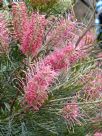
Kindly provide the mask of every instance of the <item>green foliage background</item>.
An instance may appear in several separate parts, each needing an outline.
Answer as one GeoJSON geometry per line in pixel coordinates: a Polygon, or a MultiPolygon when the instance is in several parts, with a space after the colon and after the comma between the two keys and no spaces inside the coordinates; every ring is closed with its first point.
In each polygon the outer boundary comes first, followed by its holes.
{"type": "Polygon", "coordinates": [[[28,5],[29,6],[33,8],[33,9],[42,12],[40,13],[45,13],[48,15],[46,16],[53,15],[59,15],[65,13],[70,7],[73,3],[73,0],[49,0],[49,2],[47,4],[43,3],[43,4],[39,2],[40,3],[34,3],[30,1],[32,0],[26,0],[26,1],[28,5]]]}

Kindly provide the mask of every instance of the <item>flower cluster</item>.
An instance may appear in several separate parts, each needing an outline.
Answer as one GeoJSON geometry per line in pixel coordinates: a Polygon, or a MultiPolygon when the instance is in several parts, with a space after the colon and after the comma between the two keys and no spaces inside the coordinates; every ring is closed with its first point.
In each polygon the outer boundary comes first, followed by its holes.
{"type": "MultiPolygon", "coordinates": [[[[61,19],[62,20],[58,21],[54,29],[52,29],[49,33],[47,37],[47,45],[49,45],[53,47],[59,47],[57,48],[61,47],[65,47],[72,39],[74,41],[75,36],[77,36],[75,33],[76,27],[76,23],[69,20],[61,19]]],[[[72,41],[71,43],[73,44],[72,41]]]]}
{"type": "Polygon", "coordinates": [[[102,83],[101,85],[102,81],[102,70],[98,68],[99,69],[94,69],[89,72],[86,74],[84,74],[86,75],[81,78],[81,83],[85,84],[84,85],[83,90],[87,97],[87,99],[96,99],[100,97],[101,97],[102,93],[102,83]]]}
{"type": "Polygon", "coordinates": [[[12,10],[13,24],[16,35],[17,40],[19,40],[21,42],[22,41],[23,31],[26,31],[28,23],[28,19],[27,10],[26,6],[24,2],[13,2],[12,5],[12,10]]]}
{"type": "Polygon", "coordinates": [[[28,71],[30,72],[27,72],[26,79],[27,84],[24,86],[25,94],[25,100],[31,108],[32,106],[34,110],[39,110],[39,109],[45,101],[46,100],[48,99],[48,90],[49,86],[53,83],[54,79],[57,77],[57,73],[53,70],[52,70],[50,66],[45,66],[41,64],[42,65],[39,65],[35,70],[34,66],[31,66],[28,71]]]}
{"type": "MultiPolygon", "coordinates": [[[[98,122],[102,116],[101,117],[102,109],[102,105],[101,101],[102,95],[102,69],[95,66],[97,65],[96,61],[92,61],[90,64],[86,62],[90,56],[90,46],[93,42],[94,38],[93,34],[89,31],[83,34],[83,32],[86,28],[86,26],[82,24],[77,22],[73,17],[69,15],[68,18],[61,17],[59,18],[52,16],[52,20],[42,15],[37,12],[28,12],[26,5],[24,1],[20,1],[16,2],[12,2],[12,6],[10,11],[12,20],[9,28],[9,23],[7,30],[7,25],[2,11],[0,14],[0,50],[1,59],[3,58],[3,62],[1,62],[1,77],[6,74],[9,69],[8,77],[4,78],[1,88],[8,90],[7,89],[9,86],[9,79],[11,79],[10,84],[11,85],[10,89],[16,88],[20,90],[22,89],[23,96],[20,95],[19,90],[17,93],[16,98],[8,103],[11,105],[10,110],[10,114],[14,110],[19,112],[20,106],[17,106],[17,111],[15,106],[19,105],[22,96],[22,104],[26,109],[33,109],[36,115],[40,114],[39,110],[47,110],[52,113],[55,113],[59,118],[58,114],[67,123],[69,128],[71,128],[76,125],[81,125],[86,121],[94,123],[98,122]],[[10,27],[12,29],[13,24],[14,40],[10,32],[10,27]],[[3,56],[7,54],[1,54],[4,51],[8,51],[7,57],[3,56]],[[18,77],[19,82],[12,82],[18,77]],[[7,80],[7,86],[4,86],[7,80]],[[10,41],[10,47],[8,47],[10,41]],[[21,83],[19,79],[22,79],[21,83]],[[15,58],[17,54],[17,59],[15,58]]],[[[32,4],[32,2],[37,4],[37,2],[46,2],[48,5],[49,0],[30,0],[32,4]]],[[[96,136],[102,136],[102,134],[99,130],[93,135],[96,136]]],[[[102,52],[97,56],[102,58],[102,52]]],[[[42,122],[41,124],[46,124],[46,122],[42,122]]],[[[3,110],[5,106],[4,103],[3,110]]]]}
{"type": "MultiPolygon", "coordinates": [[[[31,107],[36,111],[38,111],[48,99],[49,91],[49,89],[55,80],[57,78],[60,76],[61,72],[66,71],[71,68],[71,66],[78,62],[81,59],[85,58],[88,54],[84,48],[91,44],[94,40],[93,35],[92,36],[89,31],[86,35],[80,40],[76,48],[76,44],[78,40],[79,40],[82,33],[81,27],[78,26],[77,22],[72,21],[68,19],[61,18],[49,32],[49,27],[47,24],[48,20],[47,19],[46,20],[44,15],[40,15],[39,13],[35,13],[29,14],[28,15],[26,6],[24,2],[17,2],[19,3],[14,3],[12,4],[13,10],[12,9],[14,27],[16,34],[18,41],[19,39],[20,45],[20,49],[27,57],[32,57],[32,65],[28,67],[28,69],[26,72],[26,81],[24,84],[24,103],[25,103],[30,107],[31,107]],[[39,58],[40,51],[41,50],[44,49],[44,53],[43,58],[39,58]],[[49,49],[53,49],[53,51],[51,50],[49,49]]],[[[63,107],[62,111],[62,115],[69,123],[73,125],[74,123],[81,124],[79,120],[81,116],[78,104],[75,102],[70,102],[72,103],[68,103],[63,107]]],[[[92,85],[97,80],[99,84],[98,84],[94,86],[95,90],[94,91],[99,90],[97,92],[101,90],[100,82],[101,82],[99,74],[97,72],[96,77],[93,81],[92,79],[92,85]]],[[[84,91],[93,92],[91,91],[90,90],[93,88],[89,85],[91,88],[87,88],[85,84],[84,89],[84,91]]],[[[91,96],[93,97],[94,92],[91,96]]]]}
{"type": "Polygon", "coordinates": [[[97,132],[93,135],[96,136],[102,136],[102,133],[98,132],[97,132]]]}
{"type": "Polygon", "coordinates": [[[71,127],[71,124],[75,125],[73,124],[75,123],[80,124],[79,118],[81,117],[80,110],[78,104],[75,102],[70,102],[72,103],[68,103],[63,107],[62,111],[62,115],[67,122],[68,120],[68,122],[71,127]]]}
{"type": "Polygon", "coordinates": [[[39,64],[32,68],[27,75],[27,85],[25,87],[25,98],[28,104],[34,108],[35,109],[40,108],[45,100],[48,98],[47,93],[48,87],[52,84],[52,80],[60,74],[62,70],[66,70],[66,69],[70,68],[71,65],[76,62],[81,58],[80,51],[79,53],[77,49],[76,51],[75,49],[72,45],[68,45],[63,48],[58,50],[57,48],[54,52],[53,52],[45,57],[45,58],[38,62],[38,63],[39,64]],[[40,106],[35,105],[35,103],[39,105],[40,106]],[[39,98],[39,97],[40,97],[40,101],[39,98]],[[38,95],[42,95],[40,96],[38,95]],[[39,100],[40,102],[38,102],[39,100]],[[39,103],[41,104],[38,104],[39,103]]]}
{"type": "Polygon", "coordinates": [[[36,14],[33,13],[29,19],[27,27],[25,31],[23,31],[22,41],[21,44],[21,48],[20,48],[24,54],[32,55],[31,54],[33,55],[31,56],[35,56],[42,46],[43,42],[45,29],[47,22],[44,15],[39,15],[38,13],[36,14]]]}
{"type": "Polygon", "coordinates": [[[24,88],[25,92],[25,101],[32,107],[36,110],[38,110],[42,105],[48,97],[48,93],[47,91],[49,87],[53,82],[53,81],[59,74],[63,69],[68,68],[69,64],[69,62],[68,58],[71,53],[73,50],[72,46],[68,45],[69,46],[62,49],[64,50],[59,50],[55,51],[47,56],[42,60],[34,67],[34,66],[30,68],[27,72],[26,81],[27,83],[24,88]]]}
{"type": "Polygon", "coordinates": [[[17,37],[20,42],[20,48],[21,50],[24,54],[29,56],[30,55],[35,56],[37,53],[39,49],[40,51],[41,45],[42,47],[44,33],[46,24],[47,24],[47,22],[44,15],[40,15],[37,13],[32,13],[32,14],[30,17],[27,13],[27,9],[26,6],[24,2],[17,2],[19,3],[14,3],[12,4],[13,10],[12,9],[13,16],[14,28],[16,32],[17,37]]]}
{"type": "MultiPolygon", "coordinates": [[[[55,26],[49,33],[47,37],[47,45],[49,45],[53,47],[64,47],[68,44],[70,43],[74,45],[75,46],[78,39],[80,38],[81,34],[83,34],[83,31],[81,31],[85,29],[85,26],[78,27],[79,23],[78,25],[78,22],[74,21],[71,21],[68,17],[68,19],[61,18],[63,19],[59,19],[61,20],[57,22],[55,26]]],[[[77,48],[80,49],[78,48],[82,49],[93,43],[93,42],[95,38],[92,33],[93,32],[89,31],[85,34],[86,35],[82,37],[79,43],[77,48]]]]}
{"type": "Polygon", "coordinates": [[[4,13],[0,13],[0,52],[3,52],[7,50],[8,49],[9,41],[9,32],[7,28],[6,20],[3,14],[4,13]]]}
{"type": "Polygon", "coordinates": [[[45,64],[47,64],[52,65],[53,69],[58,70],[58,69],[60,70],[64,68],[67,68],[74,64],[79,60],[85,57],[83,57],[83,53],[79,48],[78,50],[71,44],[69,44],[63,48],[60,49],[56,48],[54,52],[45,57],[44,62],[45,60],[45,64]]]}

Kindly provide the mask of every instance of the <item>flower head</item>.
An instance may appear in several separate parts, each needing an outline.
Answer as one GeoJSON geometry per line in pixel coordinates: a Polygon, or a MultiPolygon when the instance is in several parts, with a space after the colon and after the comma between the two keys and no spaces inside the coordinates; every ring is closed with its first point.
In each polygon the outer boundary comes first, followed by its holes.
{"type": "Polygon", "coordinates": [[[62,19],[58,22],[57,23],[54,29],[51,30],[47,36],[47,42],[46,40],[48,47],[50,44],[50,46],[59,48],[60,47],[65,47],[71,40],[71,42],[75,40],[74,39],[76,35],[74,32],[76,28],[76,24],[75,23],[68,20],[62,19]]]}
{"type": "Polygon", "coordinates": [[[6,20],[3,14],[1,12],[0,15],[0,52],[3,52],[7,50],[8,49],[9,41],[9,32],[7,28],[6,20]]]}
{"type": "Polygon", "coordinates": [[[75,103],[67,103],[63,109],[62,112],[63,110],[63,117],[67,120],[75,120],[76,122],[78,115],[79,117],[79,108],[77,104],[75,103]]]}
{"type": "Polygon", "coordinates": [[[22,41],[23,31],[26,31],[28,24],[28,19],[27,8],[24,2],[23,1],[21,2],[13,2],[12,5],[12,10],[13,24],[16,35],[17,40],[19,40],[21,42],[22,41]]]}
{"type": "Polygon", "coordinates": [[[24,2],[17,2],[19,3],[14,3],[12,4],[13,10],[12,9],[13,17],[14,27],[16,32],[17,38],[20,42],[20,49],[25,55],[30,56],[35,56],[37,54],[41,47],[43,42],[43,38],[45,30],[45,29],[47,22],[44,15],[41,15],[37,13],[32,13],[32,16],[28,15],[26,6],[24,2]]]}
{"type": "Polygon", "coordinates": [[[76,50],[74,46],[72,44],[68,44],[68,45],[61,49],[57,49],[53,52],[47,56],[45,57],[44,61],[45,65],[50,65],[52,68],[53,69],[57,71],[59,71],[63,69],[70,68],[68,67],[74,64],[79,60],[83,58],[83,57],[82,53],[83,54],[81,50],[76,50]]]}
{"type": "Polygon", "coordinates": [[[45,63],[46,65],[50,65],[52,68],[53,69],[56,71],[60,71],[62,69],[67,68],[68,64],[69,64],[69,62],[64,55],[64,53],[59,50],[56,51],[50,55],[48,55],[45,59],[45,63]]]}
{"type": "Polygon", "coordinates": [[[43,42],[43,38],[45,30],[45,29],[47,22],[45,18],[45,16],[41,15],[40,16],[37,12],[36,14],[33,13],[29,19],[28,24],[26,30],[23,31],[22,41],[21,44],[20,48],[24,54],[28,55],[32,55],[32,56],[36,55],[42,46],[43,42]]]}
{"type": "Polygon", "coordinates": [[[97,132],[93,135],[96,136],[102,136],[102,133],[101,132],[97,132]]]}
{"type": "Polygon", "coordinates": [[[81,80],[81,83],[84,83],[83,90],[87,97],[86,98],[90,99],[94,99],[94,100],[102,96],[102,70],[98,68],[98,69],[91,70],[90,72],[89,72],[84,76],[83,77],[81,80]]]}
{"type": "Polygon", "coordinates": [[[63,107],[62,111],[62,115],[64,119],[68,122],[70,126],[74,125],[74,123],[78,124],[82,124],[81,123],[79,120],[79,119],[81,116],[79,107],[77,103],[75,102],[70,102],[72,103],[68,103],[63,107]]]}
{"type": "Polygon", "coordinates": [[[39,109],[44,103],[48,98],[48,89],[53,82],[57,75],[57,73],[53,70],[52,70],[50,66],[40,65],[39,66],[33,69],[33,67],[30,68],[27,73],[26,78],[26,85],[24,86],[25,94],[24,99],[25,97],[25,102],[27,102],[27,103],[31,108],[32,106],[34,110],[39,110],[39,109]]]}

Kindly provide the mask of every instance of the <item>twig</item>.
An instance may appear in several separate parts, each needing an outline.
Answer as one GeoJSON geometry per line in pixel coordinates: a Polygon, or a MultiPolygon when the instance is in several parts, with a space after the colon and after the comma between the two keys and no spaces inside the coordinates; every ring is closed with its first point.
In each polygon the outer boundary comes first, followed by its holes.
{"type": "Polygon", "coordinates": [[[75,46],[76,48],[78,46],[81,40],[90,29],[93,25],[92,26],[92,22],[95,11],[94,11],[93,15],[91,17],[91,19],[90,19],[86,29],[83,33],[79,38],[76,43],[75,46]]]}

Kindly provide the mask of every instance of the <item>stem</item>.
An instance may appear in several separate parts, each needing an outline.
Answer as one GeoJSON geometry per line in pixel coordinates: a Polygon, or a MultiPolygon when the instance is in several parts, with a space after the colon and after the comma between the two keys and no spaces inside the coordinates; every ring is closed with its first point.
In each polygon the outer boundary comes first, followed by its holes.
{"type": "Polygon", "coordinates": [[[80,36],[75,45],[75,47],[77,47],[81,40],[90,29],[93,25],[92,26],[92,21],[94,16],[95,10],[93,14],[91,17],[91,19],[90,19],[86,29],[85,30],[81,36],[80,36]]]}
{"type": "MultiPolygon", "coordinates": [[[[101,103],[102,101],[102,100],[98,100],[89,102],[84,102],[72,103],[67,103],[70,105],[78,105],[76,104],[81,105],[90,104],[94,104],[101,103]]],[[[67,100],[69,97],[65,97],[67,98],[63,98],[52,100],[49,102],[54,102],[63,100],[67,100]]]]}

